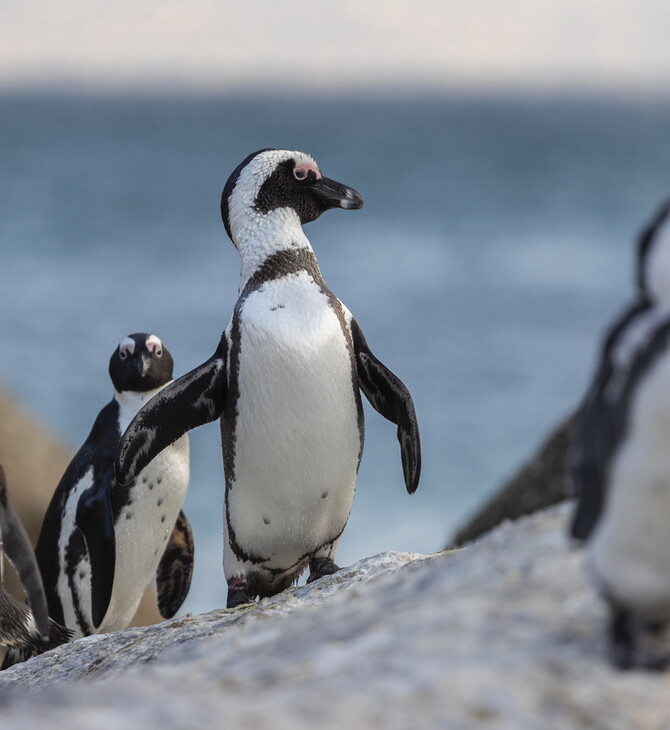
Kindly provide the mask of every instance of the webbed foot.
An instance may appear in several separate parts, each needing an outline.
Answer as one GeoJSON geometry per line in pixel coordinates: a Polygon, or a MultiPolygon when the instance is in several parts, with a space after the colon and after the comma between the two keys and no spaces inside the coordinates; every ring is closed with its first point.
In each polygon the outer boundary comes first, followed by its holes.
{"type": "Polygon", "coordinates": [[[310,583],[325,576],[330,575],[340,570],[340,567],[333,562],[330,558],[311,558],[309,565],[310,574],[306,582],[310,583]]]}

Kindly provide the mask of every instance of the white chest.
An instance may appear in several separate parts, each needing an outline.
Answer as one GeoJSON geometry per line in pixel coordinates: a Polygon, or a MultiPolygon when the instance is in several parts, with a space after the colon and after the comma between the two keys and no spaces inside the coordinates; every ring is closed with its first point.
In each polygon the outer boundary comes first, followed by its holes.
{"type": "Polygon", "coordinates": [[[360,438],[351,359],[341,321],[325,294],[305,271],[266,284],[246,299],[240,318],[239,397],[235,430],[235,481],[229,497],[230,516],[240,540],[253,544],[254,551],[266,554],[306,549],[346,522],[353,498],[360,445],[360,438]]]}
{"type": "MultiPolygon", "coordinates": [[[[152,580],[186,495],[189,478],[189,444],[187,436],[183,436],[157,456],[138,476],[130,492],[128,504],[123,507],[115,523],[116,561],[113,589],[108,610],[97,632],[113,631],[125,628],[132,618],[146,587],[152,580]]],[[[68,538],[76,528],[75,518],[78,501],[84,491],[92,485],[94,469],[90,468],[68,496],[62,519],[59,543],[59,555],[61,570],[58,581],[58,590],[63,608],[66,625],[77,630],[75,635],[81,635],[74,605],[78,604],[88,626],[92,627],[91,610],[91,570],[88,555],[84,555],[77,565],[72,565],[67,555],[68,538]]],[[[147,394],[116,394],[119,405],[119,426],[122,433],[143,404],[157,391],[147,394]]]]}
{"type": "Polygon", "coordinates": [[[631,405],[626,436],[611,464],[605,508],[589,545],[589,559],[593,569],[606,590],[640,613],[652,617],[670,617],[670,470],[670,358],[661,357],[638,386],[631,405]]]}

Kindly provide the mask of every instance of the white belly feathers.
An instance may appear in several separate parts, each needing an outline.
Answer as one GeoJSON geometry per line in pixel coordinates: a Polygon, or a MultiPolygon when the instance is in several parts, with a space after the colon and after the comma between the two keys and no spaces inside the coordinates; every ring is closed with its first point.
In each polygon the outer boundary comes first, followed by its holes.
{"type": "Polygon", "coordinates": [[[335,535],[345,525],[353,498],[360,445],[351,361],[340,319],[326,296],[305,271],[265,283],[245,300],[240,320],[239,397],[235,435],[235,472],[229,500],[230,518],[241,546],[252,545],[254,554],[278,558],[279,564],[286,564],[335,535]]]}
{"type": "MultiPolygon", "coordinates": [[[[116,549],[116,561],[113,588],[108,609],[101,624],[95,631],[100,633],[124,629],[132,619],[146,587],[152,580],[182,506],[187,490],[189,478],[189,436],[183,436],[157,456],[138,476],[130,492],[130,502],[122,508],[115,525],[116,549]]],[[[93,473],[92,467],[69,496],[64,510],[58,546],[61,569],[57,588],[63,607],[65,624],[75,630],[75,636],[82,635],[71,598],[66,556],[67,542],[75,527],[76,506],[83,492],[92,485],[93,473]]],[[[73,588],[79,598],[77,602],[87,624],[92,629],[90,561],[86,552],[72,575],[73,588]]],[[[120,404],[119,427],[122,433],[138,409],[157,391],[146,394],[123,394],[120,404]]]]}
{"type": "Polygon", "coordinates": [[[627,430],[618,453],[612,461],[609,487],[603,513],[588,548],[589,560],[603,591],[623,605],[651,618],[670,617],[670,447],[670,358],[660,358],[640,384],[632,399],[627,430]]]}

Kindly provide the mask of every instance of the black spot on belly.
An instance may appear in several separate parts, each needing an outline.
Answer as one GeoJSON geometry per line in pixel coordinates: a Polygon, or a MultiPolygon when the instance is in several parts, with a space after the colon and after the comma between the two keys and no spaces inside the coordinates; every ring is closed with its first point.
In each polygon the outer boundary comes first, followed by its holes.
{"type": "Polygon", "coordinates": [[[263,515],[263,520],[264,524],[269,525],[270,523],[270,519],[268,517],[264,516],[263,515]]]}
{"type": "Polygon", "coordinates": [[[157,506],[160,507],[163,503],[164,499],[163,497],[159,497],[157,501],[157,506]]]}
{"type": "Polygon", "coordinates": [[[130,512],[126,512],[125,515],[125,519],[128,520],[132,519],[132,513],[130,512]]]}
{"type": "Polygon", "coordinates": [[[322,494],[321,496],[323,500],[324,499],[327,498],[329,492],[327,491],[329,490],[325,490],[322,494]]]}
{"type": "Polygon", "coordinates": [[[163,514],[161,517],[161,523],[164,523],[166,519],[166,515],[163,514]]]}
{"type": "Polygon", "coordinates": [[[162,477],[158,477],[156,481],[156,482],[159,486],[162,482],[162,477]]]}
{"type": "Polygon", "coordinates": [[[150,489],[148,490],[153,490],[154,486],[155,486],[154,483],[150,483],[148,488],[150,489]]]}
{"type": "Polygon", "coordinates": [[[275,311],[278,309],[282,309],[286,306],[282,304],[280,304],[270,308],[270,311],[275,311]]]}
{"type": "Polygon", "coordinates": [[[148,480],[149,479],[145,476],[143,476],[142,479],[142,484],[146,484],[148,480]]]}
{"type": "Polygon", "coordinates": [[[82,580],[85,578],[85,573],[84,571],[80,571],[79,574],[79,579],[82,580]]]}

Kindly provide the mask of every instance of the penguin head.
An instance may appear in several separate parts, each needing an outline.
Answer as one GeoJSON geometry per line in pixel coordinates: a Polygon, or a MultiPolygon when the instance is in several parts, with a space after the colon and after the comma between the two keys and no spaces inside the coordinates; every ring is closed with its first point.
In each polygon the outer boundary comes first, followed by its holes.
{"type": "Polygon", "coordinates": [[[357,209],[363,207],[363,199],[356,190],[323,176],[315,160],[304,152],[272,149],[264,149],[251,154],[233,171],[225,185],[221,199],[221,215],[226,232],[237,247],[239,237],[248,225],[256,227],[264,224],[277,229],[308,223],[316,219],[325,211],[332,208],[357,209]]]}
{"type": "Polygon", "coordinates": [[[156,389],[166,384],[172,379],[173,369],[173,360],[171,355],[160,339],[156,335],[147,333],[135,333],[123,338],[110,358],[109,367],[109,373],[116,392],[132,391],[137,392],[144,392],[156,389]]]}
{"type": "Polygon", "coordinates": [[[655,305],[670,303],[670,199],[662,205],[646,228],[640,234],[637,253],[637,282],[639,293],[645,300],[655,305]]]}

